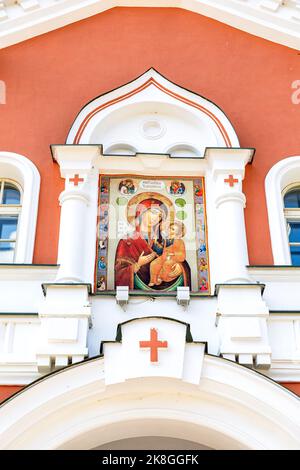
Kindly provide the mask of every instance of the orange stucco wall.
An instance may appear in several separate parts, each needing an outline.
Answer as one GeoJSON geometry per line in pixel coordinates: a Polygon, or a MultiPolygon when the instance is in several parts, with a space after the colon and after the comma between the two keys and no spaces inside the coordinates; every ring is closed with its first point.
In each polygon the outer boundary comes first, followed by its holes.
{"type": "MultiPolygon", "coordinates": [[[[11,396],[15,393],[24,388],[24,386],[14,385],[0,385],[0,403],[11,396]]],[[[280,383],[282,384],[279,384],[288,389],[300,397],[300,383],[280,383]]]]}
{"type": "MultiPolygon", "coordinates": [[[[24,386],[16,385],[0,385],[0,403],[11,396],[15,393],[24,388],[24,386]]],[[[294,393],[300,397],[300,383],[282,383],[279,385],[281,385],[294,393]]]]}
{"type": "Polygon", "coordinates": [[[14,385],[0,385],[0,403],[9,397],[23,388],[24,388],[24,386],[14,385]]]}
{"type": "Polygon", "coordinates": [[[291,382],[287,383],[281,383],[282,386],[288,389],[300,397],[300,383],[298,382],[296,383],[291,382]]]}
{"type": "Polygon", "coordinates": [[[117,8],[0,51],[0,79],[5,81],[7,86],[7,104],[0,107],[0,149],[16,152],[29,157],[37,165],[42,177],[41,193],[34,262],[39,263],[56,263],[59,217],[58,196],[63,187],[57,165],[52,162],[49,147],[50,143],[63,143],[74,118],[82,106],[96,96],[131,80],[152,66],[171,80],[208,98],[220,106],[230,118],[237,131],[242,146],[256,147],[257,151],[253,165],[247,168],[245,187],[247,199],[246,220],[251,264],[270,264],[272,260],[264,192],[264,178],[270,167],[282,158],[300,153],[299,129],[300,117],[300,105],[291,104],[291,83],[300,77],[300,52],[261,39],[202,16],[178,9],[132,8],[117,8]]]}

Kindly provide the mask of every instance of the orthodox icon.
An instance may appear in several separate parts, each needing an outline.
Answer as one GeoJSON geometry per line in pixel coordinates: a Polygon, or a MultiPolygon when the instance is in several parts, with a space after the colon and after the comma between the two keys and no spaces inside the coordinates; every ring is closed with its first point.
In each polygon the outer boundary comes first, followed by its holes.
{"type": "Polygon", "coordinates": [[[106,265],[105,258],[104,256],[101,256],[98,265],[99,263],[99,269],[102,270],[106,269],[106,265]]]}
{"type": "Polygon", "coordinates": [[[168,188],[169,193],[173,195],[181,195],[185,193],[185,186],[183,182],[182,181],[174,180],[173,182],[172,180],[168,188]]]}
{"type": "Polygon", "coordinates": [[[100,239],[99,242],[99,249],[101,250],[105,250],[106,248],[106,240],[100,239]]]}
{"type": "Polygon", "coordinates": [[[177,238],[178,226],[175,222],[169,223],[169,228],[166,233],[166,223],[170,222],[170,215],[168,206],[163,202],[159,196],[142,193],[143,199],[136,205],[135,212],[135,231],[125,239],[120,240],[117,247],[115,259],[115,285],[128,285],[130,289],[155,290],[173,290],[180,286],[190,286],[190,268],[185,258],[185,246],[183,240],[177,238]]]}
{"type": "Polygon", "coordinates": [[[105,282],[105,278],[104,276],[100,276],[97,283],[97,290],[102,291],[104,291],[106,288],[105,282]]]}
{"type": "Polygon", "coordinates": [[[135,193],[137,189],[132,179],[125,179],[121,181],[119,185],[119,190],[121,194],[128,195],[133,194],[135,193]]]}
{"type": "Polygon", "coordinates": [[[107,181],[103,181],[100,188],[100,192],[104,194],[107,194],[109,189],[108,188],[108,183],[107,181]]]}
{"type": "Polygon", "coordinates": [[[110,201],[106,223],[99,223],[99,243],[97,277],[97,290],[112,290],[119,286],[128,286],[130,290],[140,290],[148,292],[165,292],[174,291],[180,286],[188,286],[193,291],[197,291],[203,294],[208,293],[209,289],[208,256],[206,248],[206,224],[204,215],[203,188],[203,178],[185,178],[184,182],[168,178],[144,179],[142,177],[126,178],[103,176],[100,180],[100,214],[102,201],[110,201]],[[181,195],[175,201],[172,195],[181,195]],[[120,205],[120,192],[122,200],[120,205]]]}
{"type": "Polygon", "coordinates": [[[197,184],[195,186],[195,195],[199,197],[202,197],[203,193],[203,190],[201,185],[197,184]]]}

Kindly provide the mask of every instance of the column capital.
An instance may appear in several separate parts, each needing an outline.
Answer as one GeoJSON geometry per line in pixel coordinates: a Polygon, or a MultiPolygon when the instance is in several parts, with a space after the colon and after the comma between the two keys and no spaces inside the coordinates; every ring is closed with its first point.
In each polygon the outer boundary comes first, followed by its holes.
{"type": "Polygon", "coordinates": [[[60,144],[58,145],[51,145],[51,150],[54,161],[58,163],[60,167],[61,176],[66,179],[68,178],[75,179],[75,185],[77,180],[80,179],[86,175],[87,176],[95,166],[96,159],[102,154],[102,145],[80,145],[60,144]]]}
{"type": "Polygon", "coordinates": [[[62,192],[59,197],[59,201],[60,205],[61,205],[68,200],[77,200],[83,202],[88,205],[90,201],[90,196],[87,192],[80,189],[67,189],[62,192]]]}
{"type": "Polygon", "coordinates": [[[256,149],[250,148],[213,148],[209,147],[205,149],[205,154],[204,156],[208,163],[208,170],[212,175],[215,179],[219,176],[226,178],[230,177],[230,175],[234,176],[240,176],[242,180],[244,177],[245,168],[248,163],[251,163],[256,149]]]}
{"type": "Polygon", "coordinates": [[[246,198],[244,194],[242,192],[238,191],[234,191],[230,193],[223,193],[216,197],[215,202],[216,207],[219,208],[220,205],[224,203],[237,202],[241,204],[244,209],[246,205],[246,198]]]}

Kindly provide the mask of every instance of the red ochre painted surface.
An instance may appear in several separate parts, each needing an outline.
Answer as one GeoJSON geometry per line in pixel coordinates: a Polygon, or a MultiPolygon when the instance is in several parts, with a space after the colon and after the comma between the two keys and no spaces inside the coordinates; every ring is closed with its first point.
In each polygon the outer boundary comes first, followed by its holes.
{"type": "Polygon", "coordinates": [[[7,88],[7,105],[0,105],[0,149],[25,155],[35,163],[41,174],[41,192],[34,259],[35,263],[56,263],[60,211],[59,213],[58,197],[64,186],[58,167],[51,159],[49,144],[64,143],[69,129],[79,110],[95,97],[130,81],[152,67],[174,82],[206,97],[221,107],[231,120],[244,147],[255,147],[257,151],[253,164],[247,168],[244,189],[247,197],[246,220],[250,260],[250,264],[272,264],[272,258],[264,190],[264,179],[271,166],[285,157],[300,154],[299,136],[300,106],[292,103],[292,82],[300,78],[300,52],[248,34],[200,15],[179,9],[131,8],[116,8],[0,51],[0,79],[5,81],[7,88]]]}
{"type": "Polygon", "coordinates": [[[2,385],[4,386],[0,386],[0,403],[9,397],[23,388],[24,388],[24,386],[16,385],[2,385]]]}
{"type": "Polygon", "coordinates": [[[300,397],[300,383],[295,383],[289,382],[291,383],[283,383],[279,384],[281,385],[294,393],[300,397]]]}
{"type": "MultiPolygon", "coordinates": [[[[4,385],[0,386],[0,403],[11,396],[15,393],[24,388],[24,386],[16,385],[4,385]]],[[[300,383],[282,383],[279,385],[281,385],[294,393],[300,397],[300,383]]]]}

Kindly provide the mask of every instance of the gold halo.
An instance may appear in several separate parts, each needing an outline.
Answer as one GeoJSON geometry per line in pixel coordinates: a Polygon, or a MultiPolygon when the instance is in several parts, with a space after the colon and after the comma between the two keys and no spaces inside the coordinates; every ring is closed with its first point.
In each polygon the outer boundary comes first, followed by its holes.
{"type": "Polygon", "coordinates": [[[174,208],[172,201],[165,196],[161,194],[154,192],[143,192],[145,193],[140,193],[132,197],[129,201],[127,207],[127,219],[130,225],[135,226],[136,210],[137,205],[144,200],[149,199],[156,199],[162,202],[166,206],[168,210],[167,219],[169,219],[169,222],[174,221],[175,217],[175,213],[174,208]]]}

